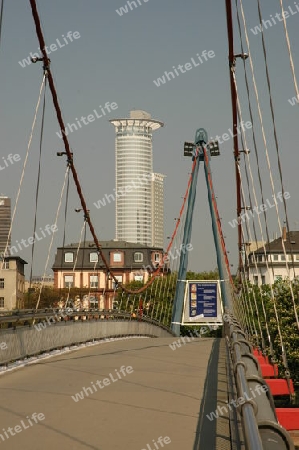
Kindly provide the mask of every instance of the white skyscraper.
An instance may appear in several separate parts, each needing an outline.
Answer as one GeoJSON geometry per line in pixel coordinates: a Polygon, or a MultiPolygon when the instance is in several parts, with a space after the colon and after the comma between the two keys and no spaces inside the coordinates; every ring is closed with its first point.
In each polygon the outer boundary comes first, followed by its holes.
{"type": "Polygon", "coordinates": [[[163,247],[164,241],[164,181],[165,175],[157,173],[153,173],[152,176],[152,245],[155,247],[163,247]]]}
{"type": "Polygon", "coordinates": [[[8,239],[10,227],[11,227],[11,199],[1,194],[0,197],[0,258],[4,253],[6,249],[6,255],[10,253],[9,252],[11,241],[11,235],[9,239],[8,239]]]}
{"type": "Polygon", "coordinates": [[[116,132],[116,143],[115,147],[116,157],[116,239],[130,242],[141,243],[149,246],[153,245],[153,190],[152,186],[153,181],[152,132],[165,125],[162,122],[151,119],[151,115],[142,110],[130,111],[130,118],[124,118],[109,120],[115,126],[116,132]]]}

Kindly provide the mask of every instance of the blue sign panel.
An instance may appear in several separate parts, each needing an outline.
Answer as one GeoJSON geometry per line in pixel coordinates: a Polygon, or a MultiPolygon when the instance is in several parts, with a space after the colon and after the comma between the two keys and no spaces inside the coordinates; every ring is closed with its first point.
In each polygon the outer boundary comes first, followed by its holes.
{"type": "Polygon", "coordinates": [[[194,282],[189,283],[189,315],[190,319],[194,318],[198,316],[206,318],[217,318],[218,314],[217,307],[217,303],[218,283],[194,282]]]}

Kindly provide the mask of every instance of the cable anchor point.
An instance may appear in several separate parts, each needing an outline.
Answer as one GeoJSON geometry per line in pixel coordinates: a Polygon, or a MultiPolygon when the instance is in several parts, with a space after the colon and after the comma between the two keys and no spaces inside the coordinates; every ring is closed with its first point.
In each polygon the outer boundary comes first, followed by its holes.
{"type": "Polygon", "coordinates": [[[43,65],[44,74],[47,78],[48,75],[48,71],[50,70],[50,64],[51,60],[49,58],[43,57],[31,57],[31,62],[34,63],[41,62],[45,63],[43,65]]]}
{"type": "MultiPolygon", "coordinates": [[[[68,157],[67,159],[67,166],[70,167],[73,163],[73,152],[71,152],[71,157],[68,157]]],[[[68,153],[66,152],[57,152],[57,156],[61,156],[66,155],[68,156],[68,153]]],[[[62,133],[64,133],[63,129],[62,131],[61,129],[62,133]]]]}

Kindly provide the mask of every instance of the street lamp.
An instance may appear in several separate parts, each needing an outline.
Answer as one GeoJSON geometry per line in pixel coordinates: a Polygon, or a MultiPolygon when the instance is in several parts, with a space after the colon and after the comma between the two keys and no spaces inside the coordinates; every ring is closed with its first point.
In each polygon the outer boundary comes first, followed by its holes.
{"type": "Polygon", "coordinates": [[[191,157],[192,157],[193,161],[196,155],[196,149],[197,147],[201,147],[202,145],[206,145],[208,150],[210,154],[210,156],[219,156],[220,154],[219,145],[219,141],[215,140],[208,141],[208,135],[205,129],[201,128],[197,130],[195,138],[195,142],[188,142],[188,141],[184,143],[184,156],[191,157]]]}
{"type": "Polygon", "coordinates": [[[218,141],[210,141],[207,146],[210,152],[210,155],[213,156],[219,156],[220,154],[219,145],[218,141]]]}
{"type": "Polygon", "coordinates": [[[195,147],[195,144],[191,142],[185,142],[184,145],[184,156],[193,156],[194,151],[195,147]]]}

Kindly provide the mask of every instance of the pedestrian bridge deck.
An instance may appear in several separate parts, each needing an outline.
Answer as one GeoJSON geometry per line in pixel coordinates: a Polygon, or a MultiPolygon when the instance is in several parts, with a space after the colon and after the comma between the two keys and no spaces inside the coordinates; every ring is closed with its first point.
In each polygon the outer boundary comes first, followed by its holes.
{"type": "Polygon", "coordinates": [[[0,415],[0,444],[2,449],[17,450],[52,450],[56,448],[68,450],[124,450],[154,450],[162,448],[176,450],[226,450],[231,448],[228,417],[210,421],[205,415],[216,410],[218,405],[225,404],[227,393],[224,340],[218,339],[198,338],[175,350],[169,346],[176,338],[140,338],[108,342],[47,359],[0,377],[1,402],[0,415]],[[43,413],[44,419],[31,419],[33,413],[43,413]],[[170,438],[161,444],[157,441],[160,436],[170,438]],[[71,397],[81,393],[81,400],[77,395],[77,402],[71,397]]]}

